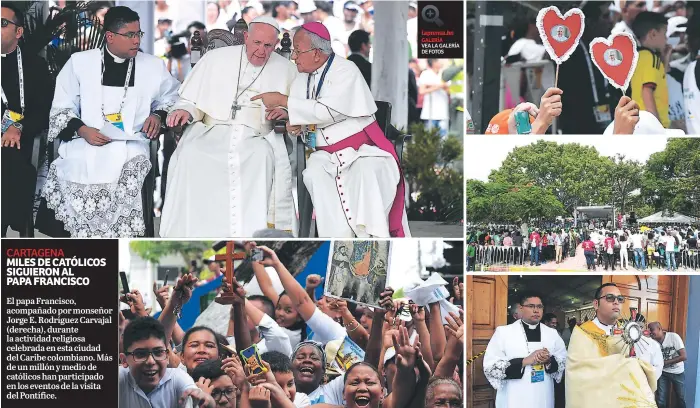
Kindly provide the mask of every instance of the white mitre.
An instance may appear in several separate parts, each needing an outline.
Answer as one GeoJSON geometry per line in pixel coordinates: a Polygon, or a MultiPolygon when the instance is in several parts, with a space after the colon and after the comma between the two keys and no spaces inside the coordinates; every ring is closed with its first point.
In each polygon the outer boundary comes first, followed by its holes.
{"type": "Polygon", "coordinates": [[[251,24],[260,23],[269,25],[273,27],[277,30],[279,34],[280,30],[277,20],[270,16],[259,16],[254,19],[253,19],[249,25],[251,24]]]}

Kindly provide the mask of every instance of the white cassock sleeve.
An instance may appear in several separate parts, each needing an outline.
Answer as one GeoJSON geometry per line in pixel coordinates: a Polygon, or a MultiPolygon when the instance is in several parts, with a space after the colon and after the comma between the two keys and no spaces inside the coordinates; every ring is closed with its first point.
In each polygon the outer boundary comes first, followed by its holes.
{"type": "Polygon", "coordinates": [[[288,110],[290,118],[290,123],[294,125],[307,125],[314,124],[321,128],[331,125],[331,124],[345,120],[347,117],[324,104],[324,98],[319,98],[318,100],[289,97],[288,102],[288,110]]]}
{"type": "Polygon", "coordinates": [[[497,328],[489,342],[484,356],[483,369],[486,377],[491,385],[495,390],[499,390],[503,385],[504,380],[506,379],[506,369],[511,365],[505,353],[505,345],[502,340],[503,336],[501,332],[505,326],[502,326],[497,328]]]}
{"type": "Polygon", "coordinates": [[[173,107],[179,99],[178,90],[180,84],[168,71],[165,63],[161,61],[159,74],[160,84],[158,94],[153,99],[151,105],[151,113],[158,110],[164,111],[169,114],[173,107]]]}
{"type": "Polygon", "coordinates": [[[61,132],[65,129],[71,119],[76,118],[80,118],[80,85],[77,77],[74,71],[73,64],[74,59],[71,57],[61,70],[57,76],[54,96],[50,112],[48,138],[49,142],[54,141],[61,132]]]}
{"type": "Polygon", "coordinates": [[[567,352],[565,344],[562,338],[557,334],[555,339],[554,350],[550,350],[550,355],[556,360],[558,367],[556,372],[551,373],[552,378],[557,382],[555,383],[560,383],[564,372],[567,358],[567,352]]]}

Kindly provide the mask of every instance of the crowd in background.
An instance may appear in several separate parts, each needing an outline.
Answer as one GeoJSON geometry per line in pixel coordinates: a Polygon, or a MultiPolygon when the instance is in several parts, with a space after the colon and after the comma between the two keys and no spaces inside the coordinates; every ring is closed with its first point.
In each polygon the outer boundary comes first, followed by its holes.
{"type": "Polygon", "coordinates": [[[473,271],[477,268],[508,264],[538,266],[549,262],[562,263],[569,257],[575,257],[579,247],[583,250],[588,270],[604,269],[613,271],[617,268],[625,270],[632,267],[638,270],[644,270],[648,267],[674,271],[680,268],[695,269],[700,268],[700,248],[698,244],[698,231],[700,227],[691,225],[675,226],[666,225],[653,228],[645,226],[638,226],[623,228],[613,228],[612,222],[590,220],[577,227],[564,226],[553,223],[543,228],[521,228],[514,226],[482,226],[468,227],[466,237],[468,246],[467,251],[468,269],[473,271]]]}

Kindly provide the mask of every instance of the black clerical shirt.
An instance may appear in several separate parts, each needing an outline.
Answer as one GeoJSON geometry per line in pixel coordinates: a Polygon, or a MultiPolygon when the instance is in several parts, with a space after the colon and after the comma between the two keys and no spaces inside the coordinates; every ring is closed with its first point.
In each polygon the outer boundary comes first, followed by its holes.
{"type": "MultiPolygon", "coordinates": [[[[514,359],[511,359],[509,367],[505,370],[506,379],[521,379],[524,373],[523,358],[518,358],[514,359]]],[[[521,321],[528,342],[541,342],[541,336],[540,323],[538,323],[534,329],[530,329],[526,323],[521,321]]],[[[549,367],[544,370],[548,373],[555,373],[558,369],[558,365],[555,358],[551,355],[549,362],[548,361],[549,367]]],[[[524,339],[513,339],[513,341],[524,341],[524,339]]],[[[535,350],[531,350],[533,353],[535,350]]]]}
{"type": "MultiPolygon", "coordinates": [[[[48,70],[47,64],[43,58],[27,52],[22,52],[25,108],[24,118],[18,122],[23,125],[22,139],[28,138],[32,139],[39,133],[48,128],[48,120],[53,94],[54,84],[48,70]]],[[[7,98],[7,103],[10,110],[22,114],[20,99],[19,74],[17,60],[17,48],[11,53],[2,56],[1,70],[2,74],[2,88],[7,98]]],[[[8,107],[2,102],[2,115],[8,107]]]]}
{"type": "MultiPolygon", "coordinates": [[[[109,51],[105,49],[104,56],[104,73],[102,79],[102,86],[115,87],[123,89],[128,70],[129,60],[124,60],[118,63],[109,51]]],[[[74,138],[74,136],[78,129],[85,124],[80,118],[73,118],[68,123],[66,127],[60,132],[58,136],[61,140],[68,141],[74,138]]],[[[131,76],[129,82],[129,87],[133,88],[134,86],[137,67],[136,61],[134,61],[131,76]]],[[[161,118],[161,125],[164,125],[167,114],[167,112],[161,110],[157,110],[153,112],[161,118]]],[[[106,114],[113,112],[104,112],[106,114]]]]}

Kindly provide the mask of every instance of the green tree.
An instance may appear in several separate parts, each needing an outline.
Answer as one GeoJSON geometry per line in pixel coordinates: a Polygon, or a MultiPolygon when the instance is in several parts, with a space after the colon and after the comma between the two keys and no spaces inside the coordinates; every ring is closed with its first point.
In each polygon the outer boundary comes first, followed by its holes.
{"type": "Polygon", "coordinates": [[[409,219],[418,220],[448,221],[453,222],[461,220],[463,216],[464,201],[463,190],[463,175],[458,166],[463,154],[463,146],[461,141],[455,137],[441,138],[438,129],[427,130],[421,125],[413,125],[411,128],[412,140],[406,147],[406,151],[403,158],[403,166],[408,184],[417,194],[411,195],[409,209],[409,219]]]}
{"type": "Polygon", "coordinates": [[[548,190],[562,203],[567,213],[572,213],[575,207],[582,205],[604,204],[609,202],[611,198],[610,172],[611,160],[600,155],[594,147],[586,146],[575,143],[561,144],[541,140],[528,146],[517,147],[511,152],[498,170],[493,171],[489,177],[490,181],[505,183],[513,185],[526,185],[530,183],[548,190]]]}
{"type": "Polygon", "coordinates": [[[189,265],[191,260],[201,260],[205,251],[211,251],[213,241],[144,241],[140,240],[130,242],[130,248],[143,259],[153,263],[158,264],[161,258],[168,255],[176,254],[182,257],[185,265],[189,265]]]}
{"type": "Polygon", "coordinates": [[[666,147],[664,151],[652,154],[646,164],[646,168],[642,180],[642,195],[649,197],[649,203],[658,211],[666,209],[697,217],[700,216],[700,138],[673,138],[668,140],[666,147]]]}
{"type": "Polygon", "coordinates": [[[642,175],[644,168],[640,162],[632,160],[626,160],[624,155],[618,153],[612,160],[611,172],[610,172],[612,183],[613,203],[619,211],[623,214],[627,212],[627,205],[631,198],[632,193],[641,187],[642,175]]]}
{"type": "Polygon", "coordinates": [[[516,186],[492,182],[485,183],[477,180],[467,180],[467,219],[471,222],[500,222],[515,223],[523,220],[528,221],[535,219],[552,219],[558,216],[566,214],[564,207],[552,193],[544,188],[532,185],[516,186]]]}

